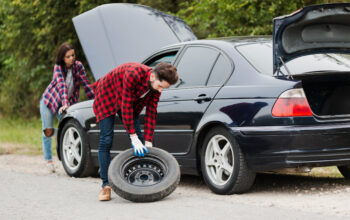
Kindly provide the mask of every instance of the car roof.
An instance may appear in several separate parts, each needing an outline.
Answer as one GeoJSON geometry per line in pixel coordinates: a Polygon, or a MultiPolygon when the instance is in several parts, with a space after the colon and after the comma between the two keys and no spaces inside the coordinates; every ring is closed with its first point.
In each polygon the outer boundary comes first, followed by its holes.
{"type": "Polygon", "coordinates": [[[248,44],[259,43],[268,42],[272,42],[272,36],[268,35],[270,36],[237,36],[229,37],[215,38],[203,39],[192,41],[188,41],[174,44],[168,45],[159,49],[159,51],[177,47],[180,47],[184,45],[198,45],[203,44],[215,46],[223,45],[223,42],[229,43],[232,46],[238,46],[248,44]]]}

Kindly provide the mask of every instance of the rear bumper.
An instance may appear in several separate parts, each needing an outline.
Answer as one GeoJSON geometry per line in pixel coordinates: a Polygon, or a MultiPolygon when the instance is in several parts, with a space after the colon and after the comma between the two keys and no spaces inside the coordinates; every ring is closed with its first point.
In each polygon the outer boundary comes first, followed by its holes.
{"type": "Polygon", "coordinates": [[[259,171],[266,171],[283,168],[293,167],[308,166],[312,167],[321,166],[339,165],[350,164],[350,124],[335,124],[331,125],[309,126],[269,126],[259,127],[231,128],[247,160],[249,166],[252,170],[259,171]]]}

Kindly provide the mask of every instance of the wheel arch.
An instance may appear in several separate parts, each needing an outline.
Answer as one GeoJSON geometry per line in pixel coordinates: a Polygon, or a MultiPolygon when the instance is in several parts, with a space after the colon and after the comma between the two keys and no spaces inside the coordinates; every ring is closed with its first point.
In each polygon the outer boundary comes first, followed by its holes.
{"type": "Polygon", "coordinates": [[[201,173],[201,153],[205,137],[210,131],[211,130],[216,127],[221,127],[227,129],[229,132],[230,130],[226,124],[220,121],[213,121],[209,123],[208,123],[201,127],[201,128],[198,132],[198,134],[196,144],[196,158],[198,170],[198,173],[201,173]]]}

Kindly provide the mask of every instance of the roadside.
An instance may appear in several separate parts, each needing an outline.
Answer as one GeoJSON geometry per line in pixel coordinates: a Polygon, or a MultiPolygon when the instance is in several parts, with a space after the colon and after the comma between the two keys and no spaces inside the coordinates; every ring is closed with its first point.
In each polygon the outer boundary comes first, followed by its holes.
{"type": "Polygon", "coordinates": [[[228,216],[237,217],[241,219],[252,219],[256,218],[263,219],[326,219],[332,217],[350,218],[349,204],[350,200],[350,181],[343,178],[318,177],[286,175],[262,174],[258,176],[254,186],[250,192],[240,195],[234,195],[222,196],[214,194],[207,188],[200,177],[182,176],[180,186],[168,197],[162,201],[154,203],[137,204],[131,203],[119,197],[113,193],[111,202],[104,203],[98,202],[97,197],[101,181],[97,178],[71,178],[66,175],[60,162],[54,157],[58,172],[50,175],[45,168],[42,156],[33,156],[8,154],[10,155],[0,155],[0,185],[5,186],[0,189],[2,200],[0,204],[0,212],[21,219],[45,218],[64,219],[95,219],[102,216],[98,219],[108,219],[116,217],[123,219],[131,219],[130,215],[144,219],[201,219],[211,216],[215,219],[224,219],[228,216]]]}

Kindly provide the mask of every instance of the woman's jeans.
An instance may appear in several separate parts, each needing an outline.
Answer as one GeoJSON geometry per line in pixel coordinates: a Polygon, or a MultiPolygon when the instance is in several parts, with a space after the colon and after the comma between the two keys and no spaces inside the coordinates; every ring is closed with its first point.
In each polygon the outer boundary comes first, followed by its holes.
{"type": "MultiPolygon", "coordinates": [[[[54,116],[55,116],[51,111],[45,104],[42,98],[40,101],[40,111],[42,122],[42,134],[43,148],[44,156],[45,160],[50,161],[52,161],[52,142],[51,140],[53,135],[49,137],[46,137],[44,133],[44,130],[48,128],[52,128],[53,130],[54,116]]],[[[57,113],[56,115],[59,120],[61,116],[61,115],[57,113]]]]}
{"type": "MultiPolygon", "coordinates": [[[[100,135],[98,151],[98,157],[100,169],[100,177],[102,180],[102,187],[109,185],[108,180],[108,169],[111,159],[110,155],[110,151],[112,146],[114,130],[114,125],[115,115],[112,115],[108,117],[103,119],[99,122],[100,131],[100,135]]],[[[144,139],[141,132],[140,123],[137,117],[137,116],[134,115],[134,127],[138,136],[138,137],[144,144],[144,139]]],[[[121,120],[122,120],[120,112],[118,112],[118,114],[121,120]]]]}

